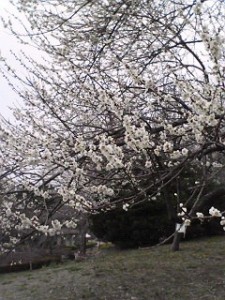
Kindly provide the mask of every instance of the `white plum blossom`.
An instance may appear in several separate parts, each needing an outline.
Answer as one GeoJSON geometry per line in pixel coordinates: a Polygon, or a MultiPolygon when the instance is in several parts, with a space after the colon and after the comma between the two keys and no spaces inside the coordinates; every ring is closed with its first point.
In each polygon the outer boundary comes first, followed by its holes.
{"type": "Polygon", "coordinates": [[[163,147],[163,151],[166,152],[171,152],[173,149],[173,147],[172,143],[168,142],[164,143],[163,147]]]}
{"type": "Polygon", "coordinates": [[[124,203],[126,204],[123,204],[123,210],[128,211],[128,209],[130,205],[128,203],[124,203]]]}
{"type": "Polygon", "coordinates": [[[224,226],[225,224],[225,218],[223,217],[222,216],[220,223],[221,226],[224,226]]]}
{"type": "Polygon", "coordinates": [[[204,214],[200,212],[196,212],[196,214],[197,218],[202,219],[204,218],[204,214]]]}
{"type": "Polygon", "coordinates": [[[181,151],[184,156],[186,156],[188,153],[188,149],[187,148],[183,148],[182,151],[181,151]]]}
{"type": "Polygon", "coordinates": [[[186,219],[185,218],[184,223],[186,226],[190,226],[191,224],[191,220],[190,219],[186,219]]]}
{"type": "Polygon", "coordinates": [[[221,217],[222,214],[221,213],[219,210],[213,207],[212,206],[209,210],[209,214],[213,217],[221,217]]]}
{"type": "Polygon", "coordinates": [[[178,214],[179,217],[181,217],[185,216],[187,212],[187,208],[182,206],[180,212],[178,214]]]}
{"type": "Polygon", "coordinates": [[[223,166],[223,164],[215,162],[213,162],[212,165],[214,168],[222,168],[223,166]]]}
{"type": "Polygon", "coordinates": [[[63,225],[64,225],[68,228],[74,228],[74,230],[77,226],[77,223],[71,220],[70,221],[68,220],[66,221],[65,221],[63,225]]]}
{"type": "Polygon", "coordinates": [[[146,161],[145,166],[147,168],[151,168],[152,164],[152,162],[150,161],[146,161]]]}

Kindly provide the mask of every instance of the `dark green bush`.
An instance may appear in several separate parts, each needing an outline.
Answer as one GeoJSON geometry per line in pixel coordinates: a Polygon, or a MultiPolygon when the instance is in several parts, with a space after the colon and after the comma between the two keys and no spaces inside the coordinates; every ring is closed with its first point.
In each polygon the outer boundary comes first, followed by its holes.
{"type": "MultiPolygon", "coordinates": [[[[121,208],[118,208],[112,211],[96,214],[91,217],[91,229],[95,236],[102,240],[111,242],[120,247],[121,248],[131,248],[154,245],[171,235],[174,231],[175,225],[175,220],[169,219],[165,204],[162,200],[158,201],[146,202],[135,206],[126,211],[121,208]]],[[[202,225],[199,220],[193,221],[191,226],[188,229],[185,239],[199,238],[205,236],[223,234],[224,232],[222,227],[219,223],[221,219],[217,218],[210,221],[211,222],[206,221],[202,225]]],[[[202,211],[203,213],[207,215],[210,207],[214,206],[222,211],[225,210],[224,196],[221,196],[206,203],[202,211]]],[[[177,206],[175,202],[173,206],[177,206]]]]}
{"type": "Polygon", "coordinates": [[[131,208],[127,211],[119,208],[109,212],[96,214],[91,217],[91,230],[97,237],[103,240],[112,242],[122,248],[130,248],[157,244],[160,239],[167,236],[173,232],[174,226],[171,221],[168,220],[166,209],[162,202],[147,202],[149,203],[140,204],[131,208]]]}

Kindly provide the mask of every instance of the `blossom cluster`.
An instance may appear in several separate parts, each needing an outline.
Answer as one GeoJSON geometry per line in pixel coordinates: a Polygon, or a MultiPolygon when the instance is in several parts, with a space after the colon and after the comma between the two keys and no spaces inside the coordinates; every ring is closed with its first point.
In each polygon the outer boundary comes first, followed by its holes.
{"type": "Polygon", "coordinates": [[[222,212],[216,208],[212,206],[209,210],[209,212],[208,216],[203,214],[202,212],[196,212],[196,214],[195,216],[191,216],[188,211],[186,207],[185,208],[183,203],[180,203],[180,209],[177,215],[182,218],[182,220],[186,226],[190,226],[193,219],[197,219],[201,221],[202,222],[207,219],[208,220],[210,220],[212,218],[221,218],[220,225],[223,226],[224,231],[225,229],[225,219],[224,212],[222,212]]]}

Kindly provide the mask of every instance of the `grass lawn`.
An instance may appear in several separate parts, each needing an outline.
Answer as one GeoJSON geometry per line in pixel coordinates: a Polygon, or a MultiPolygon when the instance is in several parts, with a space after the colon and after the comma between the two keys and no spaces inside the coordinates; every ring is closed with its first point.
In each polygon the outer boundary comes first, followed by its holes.
{"type": "Polygon", "coordinates": [[[160,299],[183,300],[187,299],[192,300],[196,299],[221,300],[225,299],[225,237],[214,237],[211,238],[182,243],[180,252],[170,252],[170,245],[133,250],[121,251],[116,250],[101,253],[82,262],[75,262],[71,261],[63,264],[46,267],[39,270],[5,274],[0,274],[0,300],[75,300],[89,299],[94,300],[139,300],[160,299]]]}

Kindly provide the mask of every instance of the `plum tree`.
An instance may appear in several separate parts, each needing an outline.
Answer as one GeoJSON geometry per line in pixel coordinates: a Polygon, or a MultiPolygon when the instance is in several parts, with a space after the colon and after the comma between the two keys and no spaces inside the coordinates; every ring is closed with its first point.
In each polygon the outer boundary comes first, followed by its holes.
{"type": "Polygon", "coordinates": [[[12,2],[27,18],[23,23],[24,35],[17,33],[11,22],[3,21],[24,44],[29,42],[40,50],[43,59],[38,60],[23,53],[14,54],[27,76],[20,75],[6,62],[2,72],[23,100],[25,106],[13,110],[17,123],[9,128],[3,124],[1,131],[1,155],[4,178],[13,182],[6,191],[8,200],[2,203],[0,224],[11,243],[19,243],[18,231],[28,235],[38,232],[48,235],[59,234],[62,226],[76,226],[75,217],[60,223],[55,217],[55,213],[65,206],[76,211],[92,214],[102,210],[109,210],[119,206],[125,209],[145,201],[155,201],[172,186],[177,205],[172,204],[171,197],[165,197],[166,205],[171,215],[176,219],[180,201],[194,204],[190,212],[179,216],[189,220],[200,211],[206,196],[206,188],[216,175],[223,170],[224,163],[221,159],[225,150],[224,113],[224,33],[223,29],[225,6],[224,1],[192,1],[104,0],[82,0],[78,1],[50,0],[43,1],[19,0],[12,2]],[[194,175],[188,187],[190,194],[187,199],[181,199],[180,176],[189,167],[194,175]],[[52,206],[48,204],[51,194],[50,184],[57,199],[52,206]],[[15,77],[13,82],[7,72],[15,77]],[[15,236],[10,232],[16,228],[15,236]]]}

